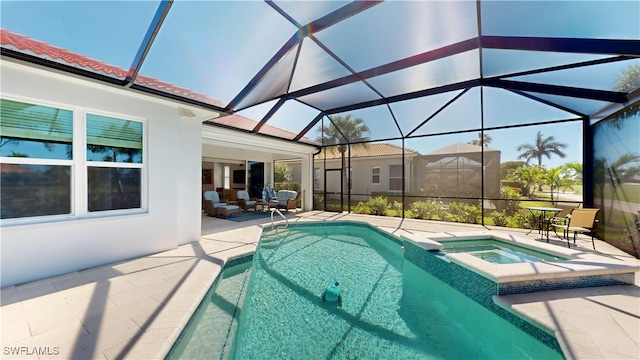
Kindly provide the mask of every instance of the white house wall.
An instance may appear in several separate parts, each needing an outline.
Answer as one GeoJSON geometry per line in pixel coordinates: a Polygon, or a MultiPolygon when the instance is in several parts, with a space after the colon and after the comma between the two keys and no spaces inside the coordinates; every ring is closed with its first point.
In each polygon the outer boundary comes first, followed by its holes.
{"type": "Polygon", "coordinates": [[[2,80],[2,96],[39,103],[43,102],[145,119],[147,123],[146,174],[146,211],[133,215],[110,216],[105,212],[103,217],[79,218],[50,222],[39,222],[36,217],[32,223],[18,225],[5,221],[1,228],[1,286],[11,285],[158,252],[200,239],[201,217],[201,174],[201,119],[181,118],[176,104],[132,92],[25,66],[7,61],[1,61],[2,80]]]}
{"type": "MultiPolygon", "coordinates": [[[[398,156],[379,156],[381,157],[351,158],[352,178],[352,194],[365,194],[369,195],[375,192],[389,192],[389,165],[402,165],[402,158],[398,156]],[[380,184],[372,184],[371,167],[380,166],[380,184]]],[[[328,175],[333,177],[328,179],[327,192],[339,192],[340,188],[339,177],[337,172],[332,172],[328,175]]],[[[324,191],[324,169],[322,160],[316,160],[315,167],[319,169],[319,187],[317,190],[324,191]]],[[[410,191],[409,184],[411,163],[409,158],[405,163],[405,188],[408,193],[410,191]]],[[[338,169],[341,165],[341,160],[337,159],[326,160],[327,169],[338,169]]],[[[345,167],[348,167],[348,162],[345,162],[345,167]]]]}

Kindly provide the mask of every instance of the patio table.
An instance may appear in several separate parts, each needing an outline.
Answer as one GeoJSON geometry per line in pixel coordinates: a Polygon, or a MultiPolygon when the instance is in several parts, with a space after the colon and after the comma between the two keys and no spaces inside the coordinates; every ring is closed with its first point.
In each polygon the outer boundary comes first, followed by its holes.
{"type": "Polygon", "coordinates": [[[539,233],[544,237],[544,231],[546,228],[546,239],[549,243],[549,226],[548,228],[546,213],[551,211],[554,215],[563,209],[558,208],[548,207],[526,207],[532,215],[533,220],[531,229],[526,235],[530,234],[534,230],[536,222],[540,225],[539,233]],[[540,211],[541,213],[538,220],[534,211],[540,211]]]}

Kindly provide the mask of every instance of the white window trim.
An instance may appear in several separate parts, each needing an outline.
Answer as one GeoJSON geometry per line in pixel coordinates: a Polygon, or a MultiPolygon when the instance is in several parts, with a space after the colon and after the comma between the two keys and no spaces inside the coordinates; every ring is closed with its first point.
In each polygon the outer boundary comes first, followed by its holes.
{"type": "Polygon", "coordinates": [[[381,183],[381,170],[380,166],[373,166],[371,167],[370,176],[370,181],[371,185],[380,185],[381,183]],[[374,172],[373,174],[374,169],[377,169],[378,171],[378,175],[377,173],[378,178],[378,182],[374,182],[373,178],[374,176],[374,172]]]}
{"type": "Polygon", "coordinates": [[[16,101],[73,111],[73,127],[72,160],[31,158],[1,157],[0,163],[12,164],[71,166],[71,196],[70,200],[71,210],[69,214],[65,214],[5,219],[0,220],[1,226],[23,225],[61,221],[128,215],[148,214],[148,123],[147,119],[78,106],[25,97],[2,94],[3,99],[16,101]],[[130,121],[142,122],[142,163],[122,163],[86,161],[86,117],[88,113],[107,116],[130,121]],[[129,209],[122,209],[92,212],[88,211],[88,166],[122,167],[142,169],[141,178],[141,208],[129,209]]]}
{"type": "Polygon", "coordinates": [[[401,167],[403,165],[395,164],[390,164],[388,167],[388,181],[389,187],[388,191],[391,192],[402,192],[402,189],[391,189],[391,180],[394,179],[399,179],[402,181],[404,181],[402,176],[398,177],[394,176],[391,176],[391,167],[394,166],[399,166],[401,167]]]}

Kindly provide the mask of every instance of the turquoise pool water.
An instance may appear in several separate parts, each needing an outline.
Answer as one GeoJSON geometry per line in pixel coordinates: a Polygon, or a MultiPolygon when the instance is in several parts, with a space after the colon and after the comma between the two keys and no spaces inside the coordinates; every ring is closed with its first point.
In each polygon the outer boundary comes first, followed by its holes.
{"type": "Polygon", "coordinates": [[[233,342],[231,358],[238,359],[542,359],[560,359],[562,355],[461,293],[404,259],[400,244],[372,229],[360,226],[330,226],[310,227],[291,227],[275,235],[263,236],[255,256],[247,291],[233,342]],[[336,281],[340,282],[343,298],[341,307],[321,302],[323,288],[336,281]]]}
{"type": "Polygon", "coordinates": [[[315,227],[292,227],[276,236],[263,236],[253,264],[250,257],[236,260],[227,264],[167,356],[167,359],[461,359],[562,359],[561,354],[405,259],[399,243],[370,228],[359,226],[339,226],[315,227]],[[323,288],[336,280],[340,281],[343,294],[343,307],[323,303],[320,299],[323,288]]]}
{"type": "Polygon", "coordinates": [[[468,253],[489,262],[500,264],[531,262],[553,261],[566,260],[566,259],[550,254],[545,253],[519,246],[492,239],[481,239],[477,240],[444,241],[440,242],[444,245],[443,253],[468,253]]]}

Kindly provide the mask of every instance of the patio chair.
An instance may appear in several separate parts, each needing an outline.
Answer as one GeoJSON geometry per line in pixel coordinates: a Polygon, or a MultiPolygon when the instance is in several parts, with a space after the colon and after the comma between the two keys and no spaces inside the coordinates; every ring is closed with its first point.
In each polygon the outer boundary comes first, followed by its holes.
{"type": "Polygon", "coordinates": [[[278,209],[284,209],[286,212],[290,209],[296,209],[297,198],[298,194],[296,191],[290,190],[281,190],[277,192],[276,199],[269,201],[269,207],[274,207],[278,209]]]}
{"type": "MultiPolygon", "coordinates": [[[[557,204],[556,207],[562,209],[562,210],[557,213],[551,218],[549,220],[549,224],[553,226],[554,231],[559,238],[561,236],[556,232],[557,227],[554,225],[559,225],[563,226],[568,224],[569,216],[572,210],[579,207],[579,205],[570,204],[572,205],[557,204]]],[[[562,238],[565,239],[568,237],[568,233],[564,232],[562,238]]]]}
{"type": "Polygon", "coordinates": [[[235,205],[229,205],[220,201],[218,193],[214,191],[205,191],[203,195],[204,205],[204,210],[207,215],[212,216],[219,216],[221,215],[227,217],[232,214],[241,212],[239,206],[235,205]]]}
{"type": "Polygon", "coordinates": [[[566,235],[568,247],[570,247],[570,242],[567,234],[572,230],[574,233],[574,245],[576,242],[577,234],[587,232],[591,233],[591,239],[594,250],[596,249],[594,239],[593,228],[598,221],[596,218],[599,209],[595,208],[574,208],[568,216],[568,221],[566,225],[552,224],[555,228],[561,228],[566,235]]]}
{"type": "Polygon", "coordinates": [[[256,208],[257,198],[251,198],[246,190],[239,190],[236,195],[238,200],[238,205],[244,210],[252,209],[256,210],[256,208]]]}

